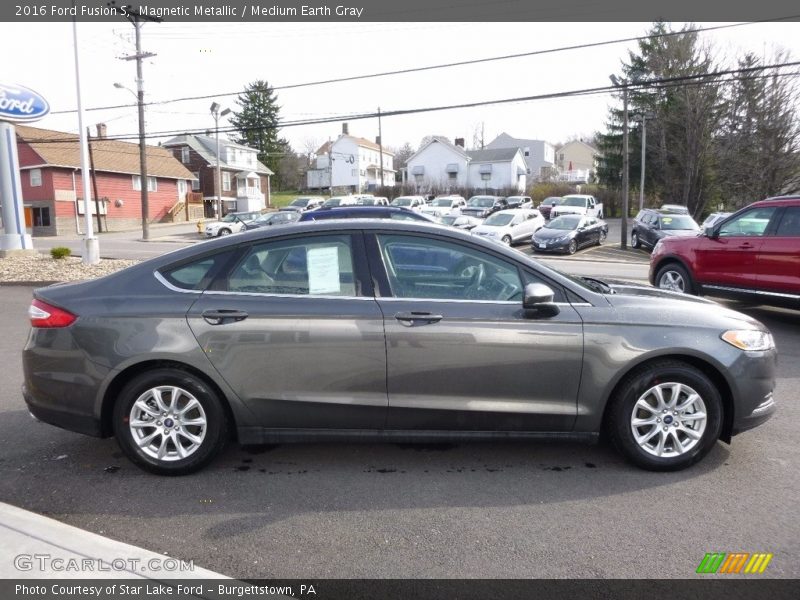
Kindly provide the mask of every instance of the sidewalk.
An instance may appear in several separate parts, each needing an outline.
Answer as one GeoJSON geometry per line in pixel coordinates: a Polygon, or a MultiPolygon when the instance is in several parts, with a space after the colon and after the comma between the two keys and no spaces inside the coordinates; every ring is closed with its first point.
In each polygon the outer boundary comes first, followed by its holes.
{"type": "Polygon", "coordinates": [[[107,538],[13,506],[0,501],[0,579],[126,579],[156,580],[171,579],[227,579],[226,576],[189,564],[185,560],[160,554],[107,538]]]}

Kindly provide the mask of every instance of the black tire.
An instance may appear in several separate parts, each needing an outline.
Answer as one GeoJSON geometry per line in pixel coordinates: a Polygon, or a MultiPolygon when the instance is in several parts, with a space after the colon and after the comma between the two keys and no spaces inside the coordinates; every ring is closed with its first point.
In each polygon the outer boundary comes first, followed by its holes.
{"type": "Polygon", "coordinates": [[[512,240],[511,236],[507,235],[506,235],[502,237],[502,242],[507,245],[510,246],[512,245],[512,240]]]}
{"type": "Polygon", "coordinates": [[[231,234],[232,232],[230,229],[226,228],[221,228],[218,233],[218,237],[226,236],[231,234]]]}
{"type": "MultiPolygon", "coordinates": [[[[136,376],[125,385],[115,403],[112,416],[114,433],[121,449],[132,462],[144,470],[161,475],[185,475],[199,470],[209,463],[223,448],[229,436],[229,425],[226,412],[218,395],[202,380],[189,372],[176,368],[160,368],[136,376]],[[201,405],[205,427],[184,425],[183,431],[197,437],[203,432],[202,441],[184,458],[160,459],[149,454],[137,444],[129,424],[134,404],[149,391],[160,386],[178,387],[184,392],[176,402],[187,402],[191,396],[201,405]]],[[[158,426],[143,428],[147,435],[154,431],[166,431],[158,420],[158,426]]],[[[168,441],[164,446],[167,451],[171,446],[173,455],[179,453],[174,441],[168,441]]],[[[169,418],[172,426],[181,423],[179,416],[172,421],[170,416],[164,419],[164,426],[169,418]]],[[[201,413],[197,408],[195,412],[184,418],[190,419],[201,413]]],[[[161,440],[166,437],[157,432],[154,440],[161,440]]],[[[178,435],[179,425],[175,429],[175,440],[178,435]]]]}
{"type": "MultiPolygon", "coordinates": [[[[701,371],[683,362],[671,360],[662,360],[645,365],[635,370],[618,385],[616,396],[612,399],[607,413],[606,432],[616,449],[630,462],[644,469],[655,471],[674,471],[686,468],[698,462],[712,449],[720,435],[723,421],[723,406],[720,394],[711,380],[701,371]],[[649,390],[657,385],[668,385],[678,383],[690,388],[699,395],[704,405],[706,417],[705,429],[693,447],[680,454],[669,456],[658,456],[648,451],[635,440],[632,422],[635,410],[643,412],[635,408],[637,401],[649,390]]],[[[681,414],[673,417],[668,413],[655,428],[674,427],[677,436],[682,425],[675,425],[681,414]],[[670,426],[664,425],[670,418],[670,426]]],[[[667,442],[674,451],[675,441],[671,440],[667,442]]],[[[684,441],[691,440],[685,436],[684,441]]]]}
{"type": "Polygon", "coordinates": [[[603,244],[606,239],[607,235],[606,232],[601,230],[601,231],[598,238],[597,245],[600,246],[603,244]]]}
{"type": "Polygon", "coordinates": [[[640,248],[641,244],[638,234],[635,230],[631,235],[631,247],[635,249],[636,249],[640,248]]]}
{"type": "Polygon", "coordinates": [[[688,294],[695,294],[695,286],[687,270],[679,263],[673,262],[662,267],[658,270],[655,280],[655,287],[666,290],[677,291],[688,294]]]}
{"type": "Polygon", "coordinates": [[[570,255],[574,255],[577,251],[578,247],[578,245],[575,239],[572,239],[569,244],[567,249],[567,253],[570,255]]]}

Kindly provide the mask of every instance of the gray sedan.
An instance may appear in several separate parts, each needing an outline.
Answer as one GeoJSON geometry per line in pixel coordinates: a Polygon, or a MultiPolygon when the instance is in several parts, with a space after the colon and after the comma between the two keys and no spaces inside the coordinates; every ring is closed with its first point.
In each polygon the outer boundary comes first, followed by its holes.
{"type": "Polygon", "coordinates": [[[630,462],[652,471],[682,469],[700,460],[717,442],[761,423],[772,414],[776,351],[770,334],[760,322],[706,300],[643,287],[616,285],[562,274],[503,246],[439,225],[382,220],[306,222],[289,227],[264,228],[177,251],[94,281],[36,289],[30,310],[31,332],[23,353],[25,402],[36,419],[94,436],[115,436],[124,453],[141,468],[160,474],[184,474],[205,466],[231,437],[244,444],[343,439],[405,441],[534,438],[594,441],[603,430],[630,462]]]}

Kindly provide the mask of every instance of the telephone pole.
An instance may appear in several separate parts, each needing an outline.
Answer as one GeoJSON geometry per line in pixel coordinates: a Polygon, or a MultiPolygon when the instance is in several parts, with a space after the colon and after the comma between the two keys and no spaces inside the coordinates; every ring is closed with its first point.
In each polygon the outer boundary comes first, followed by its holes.
{"type": "Polygon", "coordinates": [[[384,186],[383,153],[382,139],[381,120],[381,110],[378,106],[378,124],[379,128],[378,139],[380,162],[379,166],[380,168],[380,176],[381,188],[385,187],[384,186]]]}
{"type": "Polygon", "coordinates": [[[141,33],[142,21],[161,22],[160,18],[144,15],[128,6],[126,17],[135,29],[135,36],[136,54],[122,57],[122,60],[136,60],[138,120],[139,131],[140,177],[142,224],[143,240],[149,240],[149,197],[145,135],[144,102],[144,90],[142,64],[144,59],[156,56],[154,53],[142,52],[141,45],[141,33]]]}

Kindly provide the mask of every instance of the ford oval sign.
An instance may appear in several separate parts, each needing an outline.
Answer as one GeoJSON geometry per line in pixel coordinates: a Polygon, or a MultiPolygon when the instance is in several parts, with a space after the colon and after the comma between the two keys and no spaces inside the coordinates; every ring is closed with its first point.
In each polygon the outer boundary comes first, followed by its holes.
{"type": "Polygon", "coordinates": [[[8,85],[0,83],[0,121],[19,122],[32,122],[42,118],[49,113],[50,108],[48,102],[40,95],[34,91],[19,85],[8,85]]]}

